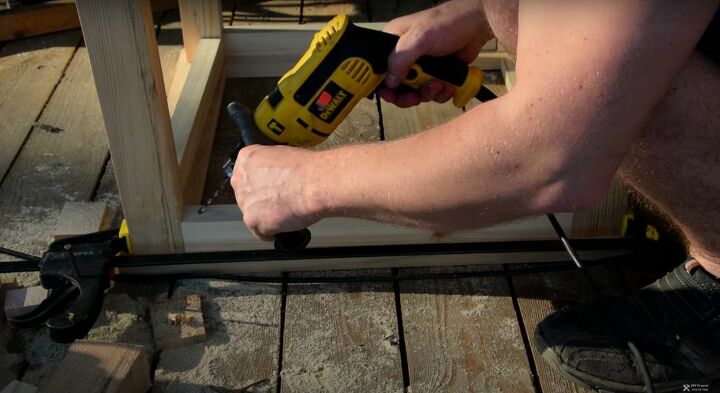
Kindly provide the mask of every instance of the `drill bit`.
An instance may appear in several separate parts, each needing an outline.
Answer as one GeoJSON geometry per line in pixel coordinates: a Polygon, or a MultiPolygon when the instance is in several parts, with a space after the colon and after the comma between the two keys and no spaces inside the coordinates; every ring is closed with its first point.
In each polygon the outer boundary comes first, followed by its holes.
{"type": "Polygon", "coordinates": [[[198,214],[202,214],[207,211],[208,207],[213,204],[214,198],[215,200],[226,187],[230,180],[226,175],[223,180],[219,186],[207,200],[198,210],[198,214]]]}

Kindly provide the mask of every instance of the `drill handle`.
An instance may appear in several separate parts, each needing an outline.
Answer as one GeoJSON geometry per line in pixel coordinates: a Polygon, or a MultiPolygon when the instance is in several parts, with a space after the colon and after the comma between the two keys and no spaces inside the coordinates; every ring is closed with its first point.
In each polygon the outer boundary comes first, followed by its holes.
{"type": "MultiPolygon", "coordinates": [[[[249,146],[254,144],[267,145],[275,145],[275,143],[261,133],[254,122],[253,113],[245,106],[233,101],[228,105],[227,109],[230,116],[237,127],[240,131],[241,143],[233,149],[231,160],[233,164],[225,172],[228,177],[232,176],[232,170],[234,166],[234,162],[240,150],[245,146],[249,146]]],[[[274,245],[275,249],[281,251],[296,251],[304,249],[309,243],[311,239],[311,232],[306,228],[298,231],[276,234],[274,245]]]]}
{"type": "Polygon", "coordinates": [[[479,93],[482,87],[483,79],[483,74],[482,70],[476,67],[470,67],[461,60],[452,55],[438,57],[430,56],[422,56],[411,66],[403,83],[417,90],[433,79],[440,80],[455,86],[455,93],[453,97],[453,103],[456,107],[461,108],[465,106],[469,101],[479,93]]]}

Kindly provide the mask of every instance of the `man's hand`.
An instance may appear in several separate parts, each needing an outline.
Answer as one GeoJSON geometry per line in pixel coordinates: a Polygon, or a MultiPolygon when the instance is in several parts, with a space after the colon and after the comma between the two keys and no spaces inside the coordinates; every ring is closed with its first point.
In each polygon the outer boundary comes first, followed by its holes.
{"type": "Polygon", "coordinates": [[[401,92],[396,89],[405,77],[410,66],[422,55],[442,56],[454,54],[466,63],[473,61],[482,47],[493,35],[485,18],[481,0],[453,0],[427,10],[392,20],[385,27],[384,31],[401,36],[388,61],[388,71],[384,86],[378,91],[382,98],[401,107],[408,107],[429,101],[446,102],[454,96],[454,88],[450,85],[437,80],[431,81],[418,91],[401,92]]]}
{"type": "Polygon", "coordinates": [[[261,240],[271,241],[275,234],[299,230],[305,228],[319,220],[321,210],[318,196],[310,184],[308,174],[317,169],[311,156],[316,152],[283,146],[269,146],[252,145],[242,149],[237,157],[231,182],[238,205],[243,214],[243,221],[252,233],[261,240]]]}

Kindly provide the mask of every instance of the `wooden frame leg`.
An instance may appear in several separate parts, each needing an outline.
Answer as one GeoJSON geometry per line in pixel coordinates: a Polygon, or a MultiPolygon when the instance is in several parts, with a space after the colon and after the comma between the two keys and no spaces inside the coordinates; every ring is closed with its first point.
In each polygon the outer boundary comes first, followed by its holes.
{"type": "Polygon", "coordinates": [[[125,217],[128,221],[133,245],[137,253],[182,252],[184,247],[180,223],[183,203],[170,119],[149,0],[77,0],[77,7],[101,106],[125,217]]]}

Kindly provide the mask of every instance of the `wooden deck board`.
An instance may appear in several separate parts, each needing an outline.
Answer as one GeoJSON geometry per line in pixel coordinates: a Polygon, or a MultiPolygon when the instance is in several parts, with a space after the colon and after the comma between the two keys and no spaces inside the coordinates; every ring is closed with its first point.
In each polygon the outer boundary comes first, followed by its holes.
{"type": "MultiPolygon", "coordinates": [[[[289,284],[285,312],[284,344],[282,370],[282,392],[338,391],[357,392],[403,392],[403,381],[398,341],[398,332],[392,282],[376,283],[306,284],[289,284]]],[[[341,272],[315,272],[292,274],[297,275],[355,276],[369,273],[361,271],[341,272]]],[[[372,271],[372,275],[390,275],[390,270],[372,271]]]]}
{"type": "Polygon", "coordinates": [[[276,284],[259,284],[212,280],[182,280],[173,294],[177,297],[197,293],[201,295],[206,334],[206,342],[181,347],[166,349],[161,352],[155,375],[153,392],[192,393],[207,392],[209,385],[230,389],[238,389],[258,381],[263,381],[256,391],[275,392],[277,380],[280,340],[281,286],[276,284]]]}
{"type": "Polygon", "coordinates": [[[2,145],[0,152],[0,180],[3,179],[54,90],[59,82],[81,39],[80,31],[76,31],[10,42],[0,50],[0,89],[3,93],[0,97],[0,138],[2,145]]]}
{"type": "MultiPolygon", "coordinates": [[[[400,282],[400,293],[404,334],[407,351],[410,385],[412,392],[534,392],[528,362],[519,327],[506,279],[502,277],[488,277],[447,280],[431,280],[400,282]]],[[[486,266],[459,267],[430,269],[439,272],[458,272],[481,271],[499,268],[486,266]]],[[[428,268],[421,271],[427,274],[428,268]]]]}
{"type": "MultiPolygon", "coordinates": [[[[24,147],[0,188],[0,222],[8,223],[0,228],[0,238],[6,246],[34,254],[40,254],[51,240],[55,221],[66,201],[87,201],[91,199],[108,155],[107,141],[93,81],[87,51],[80,46],[68,67],[61,83],[57,87],[38,121],[63,130],[57,133],[48,132],[38,127],[34,127],[24,147]]],[[[36,274],[23,274],[18,276],[35,281],[36,274]]]]}
{"type": "Polygon", "coordinates": [[[349,16],[353,22],[365,22],[369,21],[367,9],[367,2],[364,0],[305,0],[303,3],[302,15],[303,13],[303,23],[322,22],[327,21],[340,14],[344,14],[349,16]]]}

